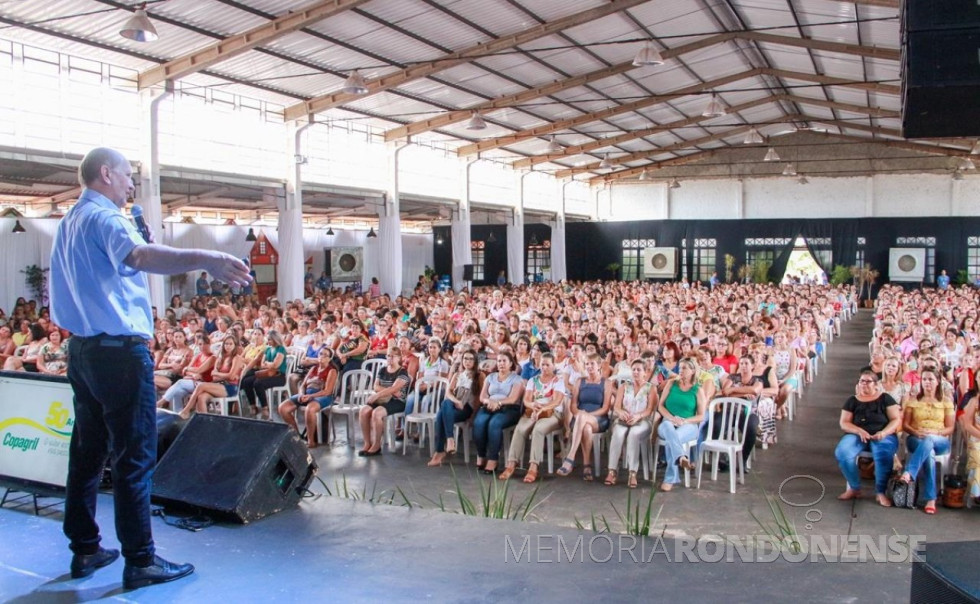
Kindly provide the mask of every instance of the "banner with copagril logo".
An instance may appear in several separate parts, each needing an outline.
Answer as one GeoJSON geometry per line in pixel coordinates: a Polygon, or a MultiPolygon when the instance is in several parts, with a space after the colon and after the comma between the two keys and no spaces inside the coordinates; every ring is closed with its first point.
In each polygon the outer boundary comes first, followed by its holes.
{"type": "Polygon", "coordinates": [[[10,378],[6,377],[0,378],[0,480],[5,478],[36,483],[42,486],[64,488],[66,483],[70,437],[74,421],[73,398],[72,389],[67,382],[53,382],[25,379],[10,378]]]}

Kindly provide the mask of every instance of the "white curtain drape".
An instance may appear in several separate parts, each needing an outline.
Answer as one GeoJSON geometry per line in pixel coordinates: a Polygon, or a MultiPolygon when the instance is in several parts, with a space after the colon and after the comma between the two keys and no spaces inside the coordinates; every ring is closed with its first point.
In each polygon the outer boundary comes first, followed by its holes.
{"type": "MultiPolygon", "coordinates": [[[[27,286],[22,270],[32,263],[44,268],[50,267],[50,254],[59,219],[20,219],[26,233],[12,234],[15,218],[0,218],[0,291],[0,307],[9,314],[17,298],[31,299],[33,295],[27,286]]],[[[248,226],[202,225],[166,222],[161,243],[184,249],[199,248],[221,250],[240,258],[248,258],[254,242],[246,241],[248,226]]],[[[380,257],[375,244],[379,239],[366,239],[366,231],[344,230],[334,227],[335,235],[329,237],[324,229],[304,229],[302,233],[303,243],[303,259],[312,261],[314,275],[318,276],[324,268],[324,249],[337,246],[363,248],[364,269],[362,286],[366,289],[372,276],[379,276],[380,257]]],[[[412,290],[419,274],[423,273],[426,265],[433,266],[433,239],[431,234],[402,234],[400,240],[402,253],[400,290],[392,288],[394,294],[412,290]]],[[[186,301],[194,292],[194,283],[200,271],[164,278],[167,303],[173,294],[180,294],[186,301]]],[[[254,226],[255,235],[264,234],[275,249],[280,249],[277,228],[254,226]]]]}
{"type": "Polygon", "coordinates": [[[402,262],[402,239],[400,231],[400,214],[395,211],[386,216],[379,216],[379,231],[377,240],[379,252],[379,264],[377,273],[380,283],[382,292],[394,297],[401,293],[403,267],[402,262]]]}
{"type": "Polygon", "coordinates": [[[451,226],[452,257],[453,262],[452,271],[452,283],[458,292],[463,286],[463,265],[472,263],[471,234],[471,224],[469,211],[461,210],[453,213],[453,220],[451,226]]]}
{"type": "Polygon", "coordinates": [[[559,215],[552,227],[551,240],[551,277],[553,282],[558,282],[567,279],[566,246],[565,233],[566,233],[564,216],[559,215]]]}
{"type": "Polygon", "coordinates": [[[518,285],[524,283],[526,278],[525,271],[524,244],[524,225],[523,214],[515,211],[512,223],[507,225],[506,229],[507,235],[507,253],[508,281],[513,284],[518,285]]]}
{"type": "MultiPolygon", "coordinates": [[[[17,234],[11,232],[17,219],[0,217],[0,289],[4,293],[0,299],[0,307],[9,315],[17,298],[22,297],[28,300],[35,298],[26,281],[26,275],[22,272],[28,265],[37,265],[43,269],[50,267],[50,254],[58,223],[58,219],[19,219],[26,232],[17,234]]],[[[40,299],[37,306],[44,305],[40,299]]]]}

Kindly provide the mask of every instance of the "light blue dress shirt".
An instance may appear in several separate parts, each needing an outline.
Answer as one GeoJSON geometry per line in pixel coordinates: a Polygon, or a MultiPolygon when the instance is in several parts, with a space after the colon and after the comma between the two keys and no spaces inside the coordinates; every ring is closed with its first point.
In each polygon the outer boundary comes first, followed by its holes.
{"type": "Polygon", "coordinates": [[[144,243],[135,227],[112,201],[95,191],[86,188],[76,204],[62,220],[58,227],[52,252],[50,277],[51,315],[54,322],[77,336],[89,337],[100,334],[119,335],[136,335],[151,339],[153,327],[147,275],[124,264],[124,260],[136,246],[144,243]]]}

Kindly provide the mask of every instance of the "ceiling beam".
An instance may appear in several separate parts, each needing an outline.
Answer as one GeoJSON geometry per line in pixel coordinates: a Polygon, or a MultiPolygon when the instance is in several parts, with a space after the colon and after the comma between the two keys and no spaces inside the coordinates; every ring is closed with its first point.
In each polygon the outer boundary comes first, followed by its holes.
{"type": "MultiPolygon", "coordinates": [[[[474,111],[485,113],[525,103],[540,97],[552,95],[561,91],[581,86],[638,68],[629,61],[581,75],[534,88],[522,92],[493,99],[465,109],[445,113],[435,117],[405,125],[385,132],[385,141],[391,141],[433,130],[467,119],[474,111]]],[[[709,46],[730,40],[736,37],[734,33],[727,32],[704,38],[700,40],[662,51],[661,56],[665,60],[709,46]]]]}
{"type": "Polygon", "coordinates": [[[920,142],[926,144],[933,144],[950,148],[964,147],[960,151],[968,152],[972,149],[975,139],[951,138],[940,138],[906,139],[900,130],[867,125],[862,123],[832,120],[812,120],[816,123],[819,123],[844,129],[850,129],[882,136],[888,136],[913,142],[920,142]]]}
{"type": "Polygon", "coordinates": [[[874,92],[895,95],[897,96],[901,94],[901,87],[897,85],[884,84],[875,82],[863,82],[841,78],[815,74],[810,74],[785,70],[764,68],[765,75],[782,78],[811,82],[825,85],[849,87],[874,92]]]}
{"type": "MultiPolygon", "coordinates": [[[[536,26],[455,52],[434,60],[417,63],[395,72],[367,81],[368,96],[422,78],[487,55],[497,53],[569,28],[594,21],[601,18],[644,3],[648,0],[612,0],[604,5],[536,26]]],[[[318,96],[312,99],[287,107],[284,114],[286,120],[294,120],[331,109],[365,96],[348,94],[342,91],[318,96]]]]}
{"type": "MultiPolygon", "coordinates": [[[[741,125],[720,133],[712,134],[695,139],[687,140],[655,149],[640,151],[616,157],[610,157],[608,161],[615,166],[647,158],[651,156],[681,150],[694,148],[700,145],[743,133],[751,129],[752,125],[741,125]]],[[[557,171],[554,175],[558,178],[564,178],[599,169],[599,161],[586,165],[557,171]]]]}
{"type": "MultiPolygon", "coordinates": [[[[652,135],[657,133],[691,126],[699,123],[717,118],[698,115],[687,118],[640,130],[629,131],[623,134],[579,145],[565,147],[565,152],[561,154],[548,154],[525,158],[516,161],[511,164],[515,169],[529,168],[535,165],[593,151],[609,146],[614,146],[632,140],[652,135]]],[[[767,104],[776,101],[772,95],[764,98],[729,107],[727,110],[729,114],[767,104]]]]}
{"type": "Polygon", "coordinates": [[[644,166],[628,169],[610,174],[597,176],[592,178],[588,181],[590,185],[601,184],[607,182],[611,182],[627,177],[638,176],[644,171],[653,171],[669,167],[682,165],[711,157],[719,152],[719,150],[712,150],[704,151],[644,166]]]}
{"type": "Polygon", "coordinates": [[[886,110],[876,107],[870,107],[806,97],[794,95],[777,95],[777,99],[807,105],[812,105],[867,115],[879,118],[901,118],[901,111],[896,111],[886,110]]]}
{"type": "Polygon", "coordinates": [[[517,132],[513,134],[462,146],[457,149],[458,155],[462,157],[509,145],[531,138],[539,137],[559,131],[574,128],[578,126],[647,107],[669,100],[709,90],[741,80],[761,75],[762,69],[756,68],[744,72],[682,88],[667,94],[653,96],[572,118],[517,132]]]}
{"type": "Polygon", "coordinates": [[[755,31],[746,31],[736,34],[741,39],[824,51],[897,61],[901,60],[901,53],[900,49],[833,42],[814,39],[777,35],[755,31]]]}
{"type": "Polygon", "coordinates": [[[285,35],[299,30],[309,25],[331,17],[367,2],[369,0],[321,0],[302,8],[291,11],[271,21],[240,34],[233,35],[199,49],[169,60],[140,74],[138,80],[138,89],[144,89],[167,80],[175,80],[200,71],[228,59],[258,47],[285,35]]]}
{"type": "MultiPolygon", "coordinates": [[[[488,113],[494,110],[513,106],[625,72],[635,68],[630,61],[617,65],[492,100],[463,109],[444,113],[434,117],[391,129],[385,133],[385,140],[389,142],[440,128],[465,120],[474,112],[488,113]]],[[[895,49],[857,45],[773,35],[759,32],[726,32],[710,36],[661,52],[662,59],[667,60],[714,45],[723,43],[736,38],[824,50],[840,53],[894,60],[900,60],[900,51],[895,49]]]]}

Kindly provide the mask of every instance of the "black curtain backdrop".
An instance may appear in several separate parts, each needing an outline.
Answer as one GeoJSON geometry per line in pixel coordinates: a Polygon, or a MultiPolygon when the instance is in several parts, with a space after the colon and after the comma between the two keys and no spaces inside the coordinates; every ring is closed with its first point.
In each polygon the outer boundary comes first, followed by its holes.
{"type": "MultiPolygon", "coordinates": [[[[745,262],[745,239],[752,237],[831,237],[833,264],[850,266],[856,263],[857,237],[865,237],[865,263],[881,272],[878,285],[887,281],[889,248],[898,247],[895,242],[897,237],[931,236],[937,238],[935,274],[944,269],[954,278],[958,270],[967,268],[967,237],[980,235],[980,217],[931,217],[929,218],[791,219],[594,222],[570,222],[566,224],[566,252],[568,279],[574,280],[609,279],[606,265],[622,262],[622,240],[627,239],[655,239],[658,246],[681,247],[682,239],[713,238],[717,241],[715,271],[724,276],[724,254],[732,254],[739,266],[745,262]]],[[[472,225],[472,240],[485,240],[492,230],[498,242],[486,245],[486,281],[474,283],[480,285],[495,283],[498,272],[507,268],[506,251],[506,228],[502,225],[472,225]]],[[[442,266],[451,267],[451,247],[448,226],[445,230],[443,246],[435,246],[436,270],[441,274],[446,274],[442,266]]],[[[538,233],[539,242],[551,238],[548,225],[525,225],[525,246],[532,232],[538,233]]],[[[688,257],[689,279],[693,265],[688,257]]],[[[829,273],[834,267],[824,267],[829,273]]]]}
{"type": "MultiPolygon", "coordinates": [[[[567,265],[569,280],[579,280],[609,278],[605,268],[609,263],[622,261],[622,240],[655,238],[658,246],[680,247],[681,239],[713,238],[717,241],[715,270],[724,275],[724,254],[732,254],[740,266],[745,261],[745,238],[777,237],[794,238],[798,235],[806,237],[830,237],[832,244],[833,264],[855,265],[858,237],[865,237],[865,262],[881,272],[879,283],[887,282],[889,248],[896,247],[896,237],[932,236],[936,238],[936,273],[944,269],[952,276],[967,266],[966,249],[968,236],[980,236],[980,217],[931,217],[924,218],[798,219],[718,220],[683,221],[648,221],[596,223],[567,223],[566,228],[567,265]]],[[[689,270],[694,270],[689,256],[689,270]]],[[[829,272],[834,267],[825,267],[829,272]]]]}

